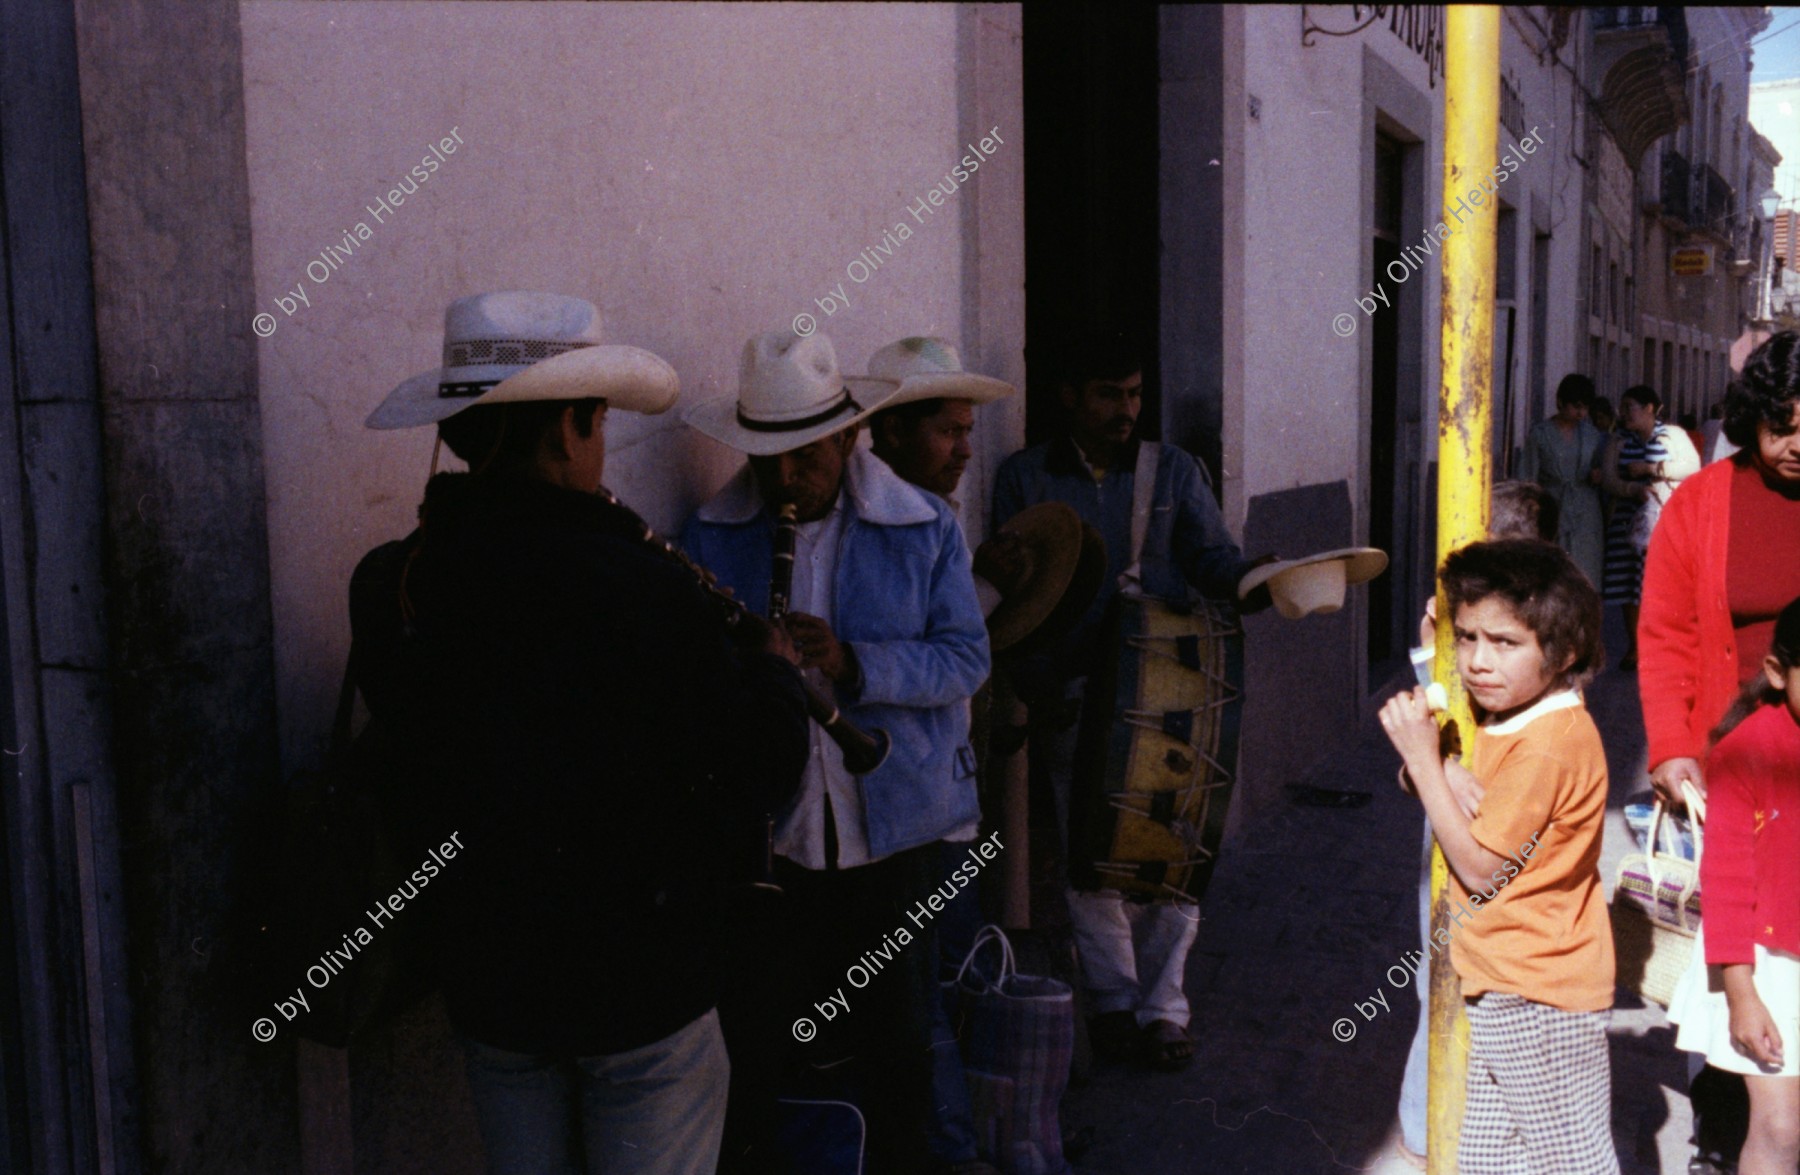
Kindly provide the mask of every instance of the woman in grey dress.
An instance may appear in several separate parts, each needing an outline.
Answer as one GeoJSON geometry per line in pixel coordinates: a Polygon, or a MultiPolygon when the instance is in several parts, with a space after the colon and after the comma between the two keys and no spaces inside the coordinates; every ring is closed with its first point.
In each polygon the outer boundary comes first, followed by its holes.
{"type": "Polygon", "coordinates": [[[1606,437],[1586,419],[1595,392],[1591,379],[1572,373],[1563,379],[1557,388],[1557,414],[1532,427],[1524,447],[1521,478],[1540,484],[1557,502],[1560,509],[1558,542],[1596,586],[1601,584],[1604,561],[1604,526],[1596,465],[1606,437]]]}

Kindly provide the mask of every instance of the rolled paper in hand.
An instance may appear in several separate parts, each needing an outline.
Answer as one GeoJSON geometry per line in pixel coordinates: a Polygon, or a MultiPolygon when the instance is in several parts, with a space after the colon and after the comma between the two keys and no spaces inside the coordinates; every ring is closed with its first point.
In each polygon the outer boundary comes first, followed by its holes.
{"type": "Polygon", "coordinates": [[[1440,682],[1432,681],[1426,685],[1428,707],[1433,714],[1441,713],[1449,709],[1449,700],[1444,686],[1440,682]]]}
{"type": "Polygon", "coordinates": [[[1435,659],[1435,650],[1429,646],[1414,647],[1410,652],[1410,658],[1418,685],[1429,687],[1433,682],[1433,671],[1435,659]]]}

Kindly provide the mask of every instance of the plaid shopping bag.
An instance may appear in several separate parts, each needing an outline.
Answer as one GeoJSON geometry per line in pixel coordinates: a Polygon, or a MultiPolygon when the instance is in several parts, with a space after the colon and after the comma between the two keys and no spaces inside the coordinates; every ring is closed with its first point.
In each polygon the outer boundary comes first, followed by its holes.
{"type": "Polygon", "coordinates": [[[1661,851],[1658,835],[1663,813],[1662,800],[1656,801],[1648,836],[1649,852],[1627,854],[1618,866],[1610,914],[1614,939],[1618,985],[1666,1008],[1681,977],[1688,966],[1701,916],[1699,858],[1703,850],[1704,803],[1692,787],[1684,783],[1683,790],[1693,822],[1696,857],[1692,861],[1661,851]]]}
{"type": "Polygon", "coordinates": [[[1063,1156],[1059,1116],[1060,1100],[1067,1086],[1074,1048],[1073,990],[1060,980],[1018,974],[1010,943],[999,927],[988,925],[977,936],[955,980],[965,1066],[974,1108],[980,1154],[1008,1175],[1062,1175],[1070,1169],[1063,1156]],[[977,955],[989,944],[999,947],[1000,968],[991,980],[976,964],[977,955]]]}

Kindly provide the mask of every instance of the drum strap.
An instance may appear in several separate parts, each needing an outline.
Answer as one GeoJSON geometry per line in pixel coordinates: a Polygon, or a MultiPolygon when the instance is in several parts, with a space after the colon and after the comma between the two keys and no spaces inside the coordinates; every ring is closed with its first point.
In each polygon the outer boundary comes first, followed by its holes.
{"type": "Polygon", "coordinates": [[[1140,441],[1134,475],[1133,509],[1131,521],[1131,552],[1129,565],[1120,578],[1120,588],[1141,583],[1140,565],[1153,503],[1160,448],[1158,442],[1140,441]]]}

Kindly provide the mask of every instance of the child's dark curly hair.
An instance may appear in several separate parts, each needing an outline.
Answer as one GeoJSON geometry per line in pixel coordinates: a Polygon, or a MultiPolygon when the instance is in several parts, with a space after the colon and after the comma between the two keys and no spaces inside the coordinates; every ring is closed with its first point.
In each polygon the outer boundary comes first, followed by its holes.
{"type": "Polygon", "coordinates": [[[1506,601],[1522,623],[1536,635],[1548,666],[1553,672],[1567,660],[1570,664],[1555,676],[1558,687],[1572,690],[1587,683],[1605,661],[1601,634],[1601,601],[1591,582],[1559,546],[1534,539],[1512,539],[1472,543],[1448,555],[1440,572],[1452,611],[1496,595],[1506,601]]]}

